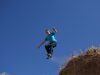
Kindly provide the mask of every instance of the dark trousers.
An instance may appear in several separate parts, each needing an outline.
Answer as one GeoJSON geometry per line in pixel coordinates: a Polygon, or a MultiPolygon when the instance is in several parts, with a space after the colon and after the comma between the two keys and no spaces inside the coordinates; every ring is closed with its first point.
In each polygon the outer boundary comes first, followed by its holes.
{"type": "Polygon", "coordinates": [[[47,45],[45,45],[45,47],[47,54],[50,54],[48,53],[53,54],[53,48],[57,46],[57,43],[55,42],[51,42],[47,45]]]}

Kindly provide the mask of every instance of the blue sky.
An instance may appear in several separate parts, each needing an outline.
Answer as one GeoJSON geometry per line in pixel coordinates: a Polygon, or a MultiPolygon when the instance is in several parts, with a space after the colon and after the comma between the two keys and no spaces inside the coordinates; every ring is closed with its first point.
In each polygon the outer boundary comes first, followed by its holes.
{"type": "Polygon", "coordinates": [[[65,61],[66,59],[70,57],[72,53],[79,53],[80,49],[84,51],[87,48],[92,46],[93,45],[99,48],[100,44],[100,0],[0,0],[0,61],[0,72],[6,72],[12,75],[58,75],[60,68],[65,61]],[[44,33],[45,28],[53,28],[51,27],[56,27],[58,31],[56,35],[58,41],[58,45],[54,50],[54,55],[53,59],[49,60],[46,60],[46,52],[43,45],[39,50],[37,47],[40,43],[45,37],[46,36],[45,31],[44,33]]]}

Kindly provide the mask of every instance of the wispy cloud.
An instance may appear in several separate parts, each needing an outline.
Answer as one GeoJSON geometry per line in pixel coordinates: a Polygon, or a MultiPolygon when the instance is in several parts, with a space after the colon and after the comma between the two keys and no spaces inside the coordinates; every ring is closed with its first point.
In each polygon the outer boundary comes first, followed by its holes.
{"type": "Polygon", "coordinates": [[[6,72],[1,72],[0,75],[8,75],[8,73],[6,72]]]}

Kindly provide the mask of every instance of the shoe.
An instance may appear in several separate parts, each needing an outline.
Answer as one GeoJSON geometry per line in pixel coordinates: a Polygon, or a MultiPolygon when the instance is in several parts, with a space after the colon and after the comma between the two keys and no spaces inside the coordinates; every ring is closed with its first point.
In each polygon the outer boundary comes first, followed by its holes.
{"type": "Polygon", "coordinates": [[[52,56],[53,55],[49,53],[48,56],[49,57],[51,58],[52,56]]]}
{"type": "Polygon", "coordinates": [[[52,57],[52,55],[50,53],[46,55],[48,56],[47,59],[53,58],[52,57]]]}

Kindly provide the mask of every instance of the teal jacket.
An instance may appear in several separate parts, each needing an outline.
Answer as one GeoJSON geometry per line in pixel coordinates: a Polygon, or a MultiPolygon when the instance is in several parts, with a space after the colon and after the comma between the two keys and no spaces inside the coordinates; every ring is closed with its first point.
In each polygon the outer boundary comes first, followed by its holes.
{"type": "Polygon", "coordinates": [[[53,42],[57,42],[56,38],[55,37],[55,33],[53,31],[52,33],[46,36],[45,41],[53,42]]]}

